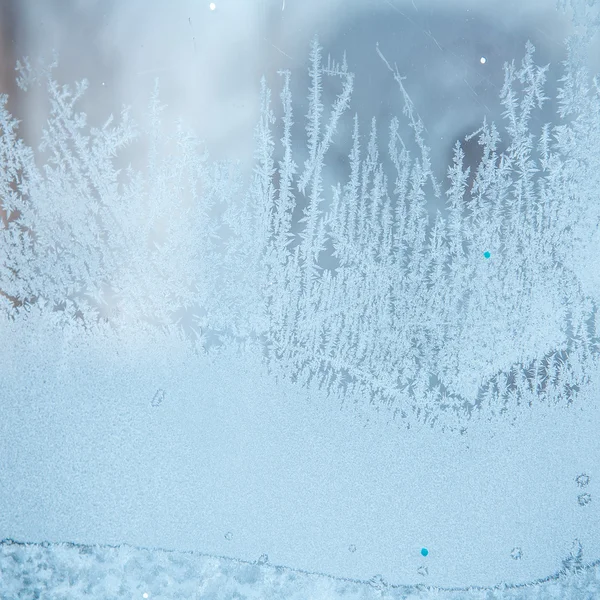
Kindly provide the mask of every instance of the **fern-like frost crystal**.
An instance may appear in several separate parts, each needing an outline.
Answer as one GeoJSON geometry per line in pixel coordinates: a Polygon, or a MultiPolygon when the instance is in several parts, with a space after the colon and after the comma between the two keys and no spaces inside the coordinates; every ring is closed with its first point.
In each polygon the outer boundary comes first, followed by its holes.
{"type": "Polygon", "coordinates": [[[401,75],[378,48],[382,66],[397,81],[399,113],[388,125],[388,140],[378,139],[375,118],[367,129],[349,111],[355,78],[345,61],[324,60],[316,38],[310,51],[308,111],[306,118],[307,159],[298,167],[290,72],[281,72],[280,102],[275,106],[264,78],[261,85],[261,109],[255,132],[255,168],[247,182],[233,164],[212,161],[198,140],[179,124],[174,128],[163,125],[158,86],[150,99],[147,127],[136,127],[127,111],[96,129],[75,108],[87,85],[59,86],[49,69],[20,65],[20,85],[46,85],[50,99],[49,118],[36,152],[18,138],[18,123],[6,110],[6,96],[0,97],[0,199],[6,216],[0,229],[0,299],[6,326],[24,327],[35,315],[77,335],[103,337],[110,331],[130,341],[141,328],[194,337],[193,352],[217,352],[222,345],[236,343],[248,351],[261,352],[269,373],[325,391],[333,403],[386,405],[397,419],[457,429],[475,415],[515,417],[520,407],[537,403],[572,403],[598,390],[600,271],[595,266],[600,245],[600,133],[599,86],[574,58],[584,42],[574,37],[557,97],[560,111],[555,124],[534,125],[534,117],[546,101],[545,68],[536,65],[533,45],[528,44],[521,64],[506,64],[502,91],[503,123],[484,123],[472,135],[482,148],[482,160],[471,174],[458,141],[443,185],[434,178],[423,126],[404,87],[401,75]],[[353,130],[344,177],[332,183],[329,155],[341,122],[353,130]],[[124,152],[145,153],[146,168],[137,170],[123,161],[124,152]],[[430,221],[427,202],[444,194],[446,207],[430,221]],[[338,96],[326,107],[323,91],[329,85],[338,96]],[[177,328],[191,314],[195,327],[177,328]],[[403,141],[411,136],[416,153],[403,141]]]}

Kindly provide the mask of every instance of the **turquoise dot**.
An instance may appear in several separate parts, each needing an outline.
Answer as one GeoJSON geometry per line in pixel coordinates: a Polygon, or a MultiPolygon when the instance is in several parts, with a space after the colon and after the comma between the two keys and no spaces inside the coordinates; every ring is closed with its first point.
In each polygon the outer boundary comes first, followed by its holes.
{"type": "Polygon", "coordinates": [[[491,254],[489,251],[485,251],[484,254],[484,256],[486,259],[490,258],[491,254]]]}
{"type": "Polygon", "coordinates": [[[422,548],[421,551],[421,555],[425,557],[426,556],[428,555],[428,550],[426,548],[422,548]]]}

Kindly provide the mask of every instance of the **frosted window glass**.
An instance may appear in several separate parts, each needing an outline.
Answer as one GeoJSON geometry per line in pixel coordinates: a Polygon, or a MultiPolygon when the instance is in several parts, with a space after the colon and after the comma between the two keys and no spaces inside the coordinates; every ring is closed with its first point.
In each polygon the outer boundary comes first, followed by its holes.
{"type": "Polygon", "coordinates": [[[485,3],[468,0],[269,0],[73,2],[26,0],[4,3],[0,11],[0,338],[2,342],[0,413],[0,598],[86,597],[151,598],[387,597],[458,598],[591,597],[599,593],[598,491],[600,396],[600,87],[598,79],[598,7],[586,0],[485,3]]]}

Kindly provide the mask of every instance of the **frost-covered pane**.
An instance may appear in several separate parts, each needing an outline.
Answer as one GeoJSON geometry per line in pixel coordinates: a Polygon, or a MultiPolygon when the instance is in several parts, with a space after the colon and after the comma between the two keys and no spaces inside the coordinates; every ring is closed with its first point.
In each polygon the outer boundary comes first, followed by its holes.
{"type": "Polygon", "coordinates": [[[0,337],[4,340],[0,446],[0,597],[50,593],[117,597],[272,596],[279,585],[287,597],[429,594],[517,598],[528,584],[533,594],[597,593],[595,561],[600,555],[596,494],[599,412],[600,89],[598,81],[597,6],[577,0],[555,8],[532,0],[490,6],[468,2],[271,1],[72,3],[32,1],[4,5],[3,23],[14,22],[14,35],[1,34],[17,78],[5,76],[0,102],[0,337]],[[203,552],[199,557],[165,559],[165,550],[203,552]],[[306,572],[327,573],[334,580],[310,580],[306,572]]]}

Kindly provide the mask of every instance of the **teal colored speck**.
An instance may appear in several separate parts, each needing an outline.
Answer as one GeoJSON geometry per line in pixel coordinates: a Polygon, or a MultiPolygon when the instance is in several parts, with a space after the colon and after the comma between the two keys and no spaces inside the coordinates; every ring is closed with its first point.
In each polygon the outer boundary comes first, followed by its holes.
{"type": "Polygon", "coordinates": [[[421,555],[425,557],[426,556],[428,555],[428,550],[426,548],[422,548],[421,551],[421,555]]]}
{"type": "Polygon", "coordinates": [[[485,251],[484,254],[484,256],[486,259],[490,258],[491,254],[489,251],[485,251]]]}

